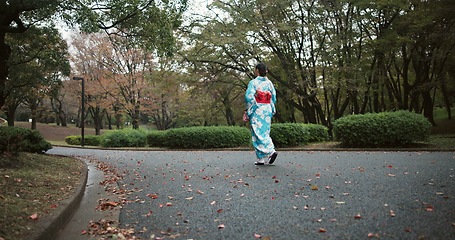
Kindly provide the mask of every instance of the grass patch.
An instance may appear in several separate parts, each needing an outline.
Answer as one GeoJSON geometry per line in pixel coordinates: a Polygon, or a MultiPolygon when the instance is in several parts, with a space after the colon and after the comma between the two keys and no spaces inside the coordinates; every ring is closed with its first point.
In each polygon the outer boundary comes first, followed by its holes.
{"type": "Polygon", "coordinates": [[[428,143],[438,149],[445,150],[454,150],[455,148],[455,134],[445,134],[443,135],[431,135],[428,141],[428,143]]]}
{"type": "Polygon", "coordinates": [[[79,160],[72,158],[53,156],[41,154],[21,153],[17,156],[10,156],[6,155],[0,156],[0,227],[0,237],[6,239],[26,239],[27,234],[36,228],[36,223],[44,216],[50,214],[59,207],[61,201],[66,199],[72,194],[83,179],[81,173],[84,166],[79,160]],[[29,217],[37,213],[37,220],[29,217]]]}

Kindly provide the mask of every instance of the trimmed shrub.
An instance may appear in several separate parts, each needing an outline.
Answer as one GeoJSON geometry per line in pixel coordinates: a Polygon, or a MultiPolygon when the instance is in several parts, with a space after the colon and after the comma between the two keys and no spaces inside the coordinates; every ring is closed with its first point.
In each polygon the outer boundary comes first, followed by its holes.
{"type": "Polygon", "coordinates": [[[150,147],[166,147],[166,137],[167,131],[158,131],[154,130],[147,133],[147,145],[150,147]]]}
{"type": "Polygon", "coordinates": [[[81,136],[75,135],[69,135],[71,136],[66,136],[65,138],[65,142],[70,145],[80,145],[81,143],[80,144],[81,138],[81,136]]]}
{"type": "Polygon", "coordinates": [[[308,131],[305,131],[303,124],[293,123],[276,123],[271,125],[271,130],[270,135],[272,139],[275,146],[278,147],[292,147],[297,146],[304,145],[308,142],[310,137],[308,131]]]}
{"type": "Polygon", "coordinates": [[[102,147],[145,147],[147,142],[147,134],[143,130],[127,129],[117,130],[107,132],[102,135],[101,139],[101,143],[100,143],[102,147]]]}
{"type": "Polygon", "coordinates": [[[351,115],[336,120],[333,124],[333,132],[336,138],[342,145],[356,147],[370,147],[387,146],[406,145],[415,142],[427,140],[430,135],[432,124],[422,115],[403,110],[394,112],[371,113],[360,115],[351,115]]]}
{"type": "Polygon", "coordinates": [[[52,148],[51,144],[43,139],[43,138],[38,131],[24,128],[16,127],[0,127],[0,153],[7,152],[16,153],[20,152],[41,153],[45,152],[52,148]]]}
{"type": "Polygon", "coordinates": [[[304,145],[310,142],[317,142],[324,141],[328,139],[328,130],[326,126],[315,124],[289,123],[276,123],[271,125],[271,131],[270,135],[276,147],[292,147],[304,145]]]}
{"type": "MultiPolygon", "coordinates": [[[[100,146],[101,142],[101,136],[99,135],[85,135],[84,138],[84,145],[91,146],[100,146]]],[[[82,139],[81,135],[73,135],[65,137],[65,142],[70,145],[81,145],[81,141],[82,139]]]]}
{"type": "Polygon", "coordinates": [[[309,133],[309,137],[308,142],[318,142],[327,141],[329,138],[328,129],[326,126],[318,124],[303,124],[304,130],[304,131],[309,133]]]}
{"type": "Polygon", "coordinates": [[[165,135],[165,143],[167,147],[174,148],[186,148],[184,149],[193,148],[197,149],[218,148],[230,148],[234,147],[245,146],[250,143],[251,136],[248,129],[243,127],[213,126],[208,127],[194,127],[170,129],[165,135]]]}

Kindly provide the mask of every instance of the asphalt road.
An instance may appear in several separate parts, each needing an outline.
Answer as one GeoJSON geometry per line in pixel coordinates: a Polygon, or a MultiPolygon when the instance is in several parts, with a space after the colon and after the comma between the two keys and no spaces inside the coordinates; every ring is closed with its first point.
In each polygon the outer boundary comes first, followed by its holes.
{"type": "Polygon", "coordinates": [[[132,190],[128,196],[128,203],[121,210],[119,222],[121,228],[134,228],[137,236],[143,239],[163,238],[168,239],[285,239],[363,239],[371,238],[392,239],[455,239],[455,152],[388,152],[280,151],[275,165],[255,166],[253,151],[129,151],[76,149],[55,147],[47,153],[80,156],[90,156],[110,164],[126,175],[119,183],[121,188],[132,190]]]}

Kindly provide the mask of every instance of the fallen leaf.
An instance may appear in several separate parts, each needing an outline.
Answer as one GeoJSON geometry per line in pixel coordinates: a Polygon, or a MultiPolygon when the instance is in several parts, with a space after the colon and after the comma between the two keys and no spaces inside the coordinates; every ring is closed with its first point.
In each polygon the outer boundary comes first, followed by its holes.
{"type": "Polygon", "coordinates": [[[263,237],[259,234],[256,234],[255,232],[254,237],[256,238],[260,238],[263,237]]]}
{"type": "Polygon", "coordinates": [[[218,224],[218,229],[224,229],[225,227],[225,225],[224,224],[220,224],[219,226],[218,224]]]}
{"type": "Polygon", "coordinates": [[[197,190],[197,193],[202,195],[203,193],[204,195],[204,192],[200,190],[197,190]]]}
{"type": "Polygon", "coordinates": [[[318,186],[314,185],[312,185],[311,188],[311,190],[318,190],[318,186]]]}
{"type": "Polygon", "coordinates": [[[221,213],[223,210],[224,209],[219,209],[218,208],[217,213],[221,213]]]}
{"type": "Polygon", "coordinates": [[[157,199],[158,198],[158,194],[149,194],[145,195],[153,199],[157,199]]]}
{"type": "Polygon", "coordinates": [[[319,232],[320,232],[322,233],[327,232],[327,230],[323,228],[319,228],[319,232]]]}
{"type": "Polygon", "coordinates": [[[29,219],[34,220],[38,220],[38,215],[39,214],[35,213],[31,215],[30,214],[29,219]]]}
{"type": "Polygon", "coordinates": [[[379,234],[375,233],[377,234],[372,233],[368,233],[368,238],[379,238],[379,234]]]}
{"type": "Polygon", "coordinates": [[[390,215],[391,217],[395,217],[396,216],[394,211],[392,210],[390,210],[390,215]]]}
{"type": "Polygon", "coordinates": [[[86,230],[82,230],[81,233],[81,235],[83,235],[87,234],[87,231],[86,230]]]}
{"type": "Polygon", "coordinates": [[[433,212],[434,209],[433,206],[427,205],[429,206],[426,206],[425,210],[428,212],[433,212]]]}
{"type": "Polygon", "coordinates": [[[362,218],[360,214],[356,214],[354,217],[355,219],[359,219],[362,218]]]}
{"type": "Polygon", "coordinates": [[[170,202],[166,203],[166,206],[172,206],[174,205],[170,202]]]}

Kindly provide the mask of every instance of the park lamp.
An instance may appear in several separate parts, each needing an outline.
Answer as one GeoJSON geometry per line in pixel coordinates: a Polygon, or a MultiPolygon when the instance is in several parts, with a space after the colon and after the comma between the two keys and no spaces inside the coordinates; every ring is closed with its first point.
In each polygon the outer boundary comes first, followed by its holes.
{"type": "Polygon", "coordinates": [[[78,81],[82,81],[81,100],[81,120],[80,124],[81,130],[81,147],[84,147],[84,131],[85,123],[84,125],[85,119],[85,88],[84,83],[85,81],[83,77],[73,77],[73,80],[78,81]]]}

